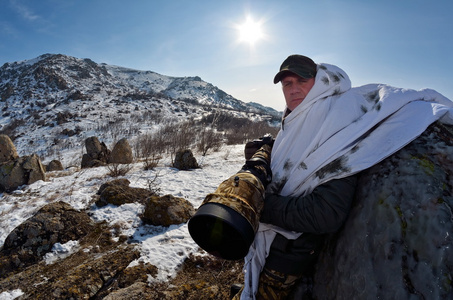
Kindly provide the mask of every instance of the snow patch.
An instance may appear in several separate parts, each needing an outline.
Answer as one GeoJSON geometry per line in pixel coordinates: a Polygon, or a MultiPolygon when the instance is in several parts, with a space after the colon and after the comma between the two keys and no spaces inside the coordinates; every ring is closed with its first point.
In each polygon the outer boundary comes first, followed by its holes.
{"type": "Polygon", "coordinates": [[[78,251],[80,247],[79,243],[80,242],[71,240],[66,243],[63,244],[59,243],[55,243],[52,248],[50,252],[45,254],[44,259],[47,265],[48,264],[52,264],[58,260],[63,259],[78,251]]]}

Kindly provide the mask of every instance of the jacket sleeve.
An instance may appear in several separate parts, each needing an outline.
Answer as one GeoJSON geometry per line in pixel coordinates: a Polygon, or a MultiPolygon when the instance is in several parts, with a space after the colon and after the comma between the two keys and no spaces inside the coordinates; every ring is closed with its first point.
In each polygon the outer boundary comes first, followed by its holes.
{"type": "Polygon", "coordinates": [[[345,178],[332,180],[315,188],[312,193],[305,196],[296,197],[284,196],[273,194],[266,194],[264,208],[261,217],[261,222],[273,224],[291,231],[321,234],[335,232],[342,226],[349,212],[354,196],[358,175],[353,175],[345,178]]]}

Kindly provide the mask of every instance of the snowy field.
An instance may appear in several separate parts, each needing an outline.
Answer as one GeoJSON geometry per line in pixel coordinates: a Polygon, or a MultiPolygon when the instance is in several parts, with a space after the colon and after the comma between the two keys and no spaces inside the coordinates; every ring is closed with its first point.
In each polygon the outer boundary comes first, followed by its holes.
{"type": "MultiPolygon", "coordinates": [[[[150,281],[161,281],[166,280],[176,275],[179,266],[190,253],[202,253],[197,245],[190,236],[186,224],[175,225],[168,227],[146,225],[142,224],[138,215],[144,210],[144,206],[140,204],[126,204],[118,207],[111,205],[99,208],[94,205],[92,199],[102,184],[114,179],[106,174],[110,173],[107,167],[78,170],[74,168],[62,171],[47,173],[48,180],[36,182],[32,185],[24,186],[11,194],[0,194],[0,246],[2,246],[8,234],[16,227],[29,218],[44,205],[57,201],[69,202],[75,209],[86,210],[96,222],[105,220],[111,224],[118,224],[125,235],[129,236],[136,244],[142,256],[131,264],[135,264],[141,261],[150,263],[158,268],[158,275],[150,281]]],[[[240,170],[244,162],[243,154],[244,144],[234,146],[223,146],[219,152],[209,153],[204,157],[196,153],[194,154],[201,168],[189,171],[183,171],[170,167],[170,161],[161,161],[159,167],[151,171],[144,171],[142,163],[133,164],[133,168],[125,177],[131,182],[130,187],[148,188],[151,180],[157,176],[157,186],[160,190],[161,195],[169,194],[187,199],[197,209],[207,194],[214,192],[217,187],[221,182],[240,170]]],[[[45,256],[46,262],[50,263],[79,249],[77,241],[71,241],[63,245],[59,244],[54,245],[53,251],[45,256]]],[[[0,295],[0,299],[11,299],[15,297],[12,293],[5,292],[0,295]]],[[[15,291],[16,296],[20,291],[15,291]]]]}

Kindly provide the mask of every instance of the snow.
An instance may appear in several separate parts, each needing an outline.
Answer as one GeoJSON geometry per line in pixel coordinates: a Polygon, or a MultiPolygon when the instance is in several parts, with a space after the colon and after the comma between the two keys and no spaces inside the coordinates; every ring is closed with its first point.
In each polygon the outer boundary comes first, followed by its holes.
{"type": "MultiPolygon", "coordinates": [[[[38,181],[28,186],[24,186],[12,194],[0,194],[0,246],[2,246],[8,234],[17,226],[32,216],[38,210],[46,204],[58,201],[63,201],[69,203],[77,210],[86,210],[95,222],[105,221],[120,228],[122,234],[127,235],[141,252],[141,257],[132,263],[131,266],[140,262],[149,262],[158,268],[158,275],[149,281],[164,281],[174,277],[185,258],[190,254],[201,255],[207,255],[192,239],[185,224],[173,225],[169,227],[146,225],[141,222],[139,215],[144,209],[143,205],[136,203],[126,204],[119,206],[109,205],[99,208],[93,204],[92,198],[102,184],[114,179],[108,175],[108,167],[102,167],[81,170],[75,167],[66,170],[48,173],[46,181],[38,181]]],[[[155,170],[145,171],[142,163],[134,163],[131,171],[125,177],[131,182],[130,187],[149,188],[150,181],[155,178],[161,195],[169,194],[187,199],[197,209],[207,194],[214,192],[220,183],[238,171],[244,162],[243,154],[244,144],[233,146],[224,146],[219,152],[209,153],[204,157],[200,154],[194,153],[201,168],[184,172],[171,167],[169,159],[165,160],[155,170]]],[[[52,252],[46,255],[45,259],[47,263],[51,263],[58,259],[77,251],[78,241],[71,241],[65,244],[55,244],[52,252]]],[[[5,293],[1,293],[0,299],[15,299],[2,297],[7,297],[5,293]]]]}
{"type": "Polygon", "coordinates": [[[19,289],[17,289],[9,292],[7,291],[0,293],[0,300],[10,300],[15,299],[25,294],[19,289]]]}
{"type": "Polygon", "coordinates": [[[79,243],[80,242],[71,240],[66,243],[63,244],[59,243],[55,243],[52,248],[51,251],[44,256],[44,260],[47,264],[51,264],[55,262],[60,259],[63,259],[78,251],[80,247],[79,248],[79,243]]]}

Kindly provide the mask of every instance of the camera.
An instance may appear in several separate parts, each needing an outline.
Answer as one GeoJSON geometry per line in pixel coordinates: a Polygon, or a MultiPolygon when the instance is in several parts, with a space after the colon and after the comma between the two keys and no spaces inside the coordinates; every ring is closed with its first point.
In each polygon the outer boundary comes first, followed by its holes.
{"type": "Polygon", "coordinates": [[[189,232],[194,241],[203,249],[214,256],[229,260],[235,260],[243,258],[247,255],[250,246],[258,229],[259,221],[264,204],[265,188],[272,179],[270,167],[271,145],[263,144],[244,165],[240,171],[221,183],[215,192],[207,195],[195,214],[189,221],[188,226],[189,232]]]}

